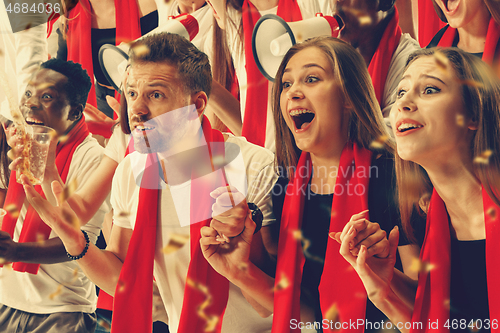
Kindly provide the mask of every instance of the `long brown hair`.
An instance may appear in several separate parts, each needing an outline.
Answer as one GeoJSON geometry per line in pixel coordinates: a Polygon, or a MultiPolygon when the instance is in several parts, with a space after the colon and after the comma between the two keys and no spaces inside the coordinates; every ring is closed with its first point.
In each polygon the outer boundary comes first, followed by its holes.
{"type": "MultiPolygon", "coordinates": [[[[457,48],[445,48],[438,51],[445,55],[458,80],[472,84],[462,84],[462,97],[466,112],[466,117],[477,121],[478,127],[471,142],[471,157],[487,156],[487,163],[474,163],[474,170],[482,185],[496,204],[500,206],[500,84],[487,65],[479,59],[457,48]]],[[[413,213],[426,213],[429,198],[433,190],[433,186],[425,170],[419,165],[413,162],[402,160],[396,153],[395,162],[401,219],[407,235],[413,235],[413,227],[410,221],[413,213]]],[[[413,53],[408,60],[405,70],[417,59],[424,56],[432,56],[436,53],[436,49],[424,49],[413,53]]]]}
{"type": "Polygon", "coordinates": [[[282,89],[282,78],[286,67],[290,59],[299,52],[310,47],[315,47],[321,50],[331,62],[335,78],[339,83],[340,88],[347,104],[351,105],[353,109],[349,119],[348,139],[367,149],[373,141],[383,137],[385,142],[385,146],[392,154],[393,150],[393,142],[388,138],[382,115],[366,65],[360,54],[350,45],[338,39],[331,37],[316,37],[295,45],[285,55],[277,72],[273,88],[273,111],[276,128],[276,163],[279,170],[285,172],[285,176],[293,177],[293,169],[297,163],[300,151],[297,147],[292,133],[286,124],[281,111],[280,100],[282,89]]]}

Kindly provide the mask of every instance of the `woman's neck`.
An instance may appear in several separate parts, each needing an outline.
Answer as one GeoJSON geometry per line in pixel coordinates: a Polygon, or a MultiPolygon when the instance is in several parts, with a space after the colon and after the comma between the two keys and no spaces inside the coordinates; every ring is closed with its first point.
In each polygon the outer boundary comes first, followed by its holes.
{"type": "Polygon", "coordinates": [[[488,27],[491,15],[486,6],[478,12],[471,21],[464,26],[457,28],[459,36],[459,41],[457,47],[469,53],[482,53],[484,49],[488,27]]]}
{"type": "Polygon", "coordinates": [[[446,166],[425,168],[436,191],[444,202],[451,221],[454,233],[459,240],[464,240],[485,239],[484,217],[482,198],[482,190],[481,185],[474,173],[472,165],[458,164],[454,165],[450,163],[446,166]]]}
{"type": "Polygon", "coordinates": [[[268,10],[277,6],[278,6],[278,4],[279,0],[251,0],[251,3],[258,9],[256,10],[263,11],[268,10]]]}
{"type": "Polygon", "coordinates": [[[340,161],[341,154],[345,144],[345,141],[342,145],[338,145],[324,154],[318,153],[310,153],[313,168],[313,172],[311,180],[311,189],[314,193],[321,194],[329,194],[333,193],[336,182],[337,174],[343,171],[338,170],[340,161]]]}
{"type": "Polygon", "coordinates": [[[92,28],[99,29],[108,29],[116,27],[115,12],[115,4],[114,0],[89,0],[92,8],[92,18],[91,24],[92,28]]]}

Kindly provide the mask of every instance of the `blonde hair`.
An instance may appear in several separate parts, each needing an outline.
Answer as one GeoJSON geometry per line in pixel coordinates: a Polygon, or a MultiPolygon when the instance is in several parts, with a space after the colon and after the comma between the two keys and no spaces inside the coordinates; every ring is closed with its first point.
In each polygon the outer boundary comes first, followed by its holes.
{"type": "Polygon", "coordinates": [[[382,115],[366,65],[360,54],[350,45],[338,39],[331,37],[316,37],[295,45],[285,55],[277,72],[273,88],[273,111],[276,130],[276,164],[279,169],[286,171],[288,177],[293,176],[293,169],[297,163],[300,152],[296,145],[294,138],[283,117],[280,104],[280,97],[282,90],[282,79],[285,68],[292,57],[299,52],[310,47],[315,47],[321,50],[330,61],[335,78],[338,83],[347,104],[352,106],[353,110],[350,115],[348,129],[348,139],[367,149],[373,141],[382,137],[386,138],[384,147],[392,153],[394,146],[392,140],[388,138],[382,115]]]}
{"type": "MultiPolygon", "coordinates": [[[[470,149],[472,158],[491,154],[488,158],[487,163],[474,163],[474,170],[482,185],[496,204],[500,206],[500,84],[497,78],[491,74],[491,69],[479,59],[457,48],[445,48],[438,51],[445,55],[458,80],[475,84],[462,84],[462,96],[467,118],[477,121],[478,127],[472,139],[470,149]]],[[[413,226],[411,222],[411,215],[417,213],[426,213],[429,198],[432,193],[433,186],[425,170],[418,164],[410,161],[402,160],[396,153],[395,162],[401,219],[405,231],[411,240],[413,233],[413,226]]],[[[420,50],[410,55],[404,71],[418,58],[426,56],[433,56],[437,49],[433,48],[420,50]]]]}

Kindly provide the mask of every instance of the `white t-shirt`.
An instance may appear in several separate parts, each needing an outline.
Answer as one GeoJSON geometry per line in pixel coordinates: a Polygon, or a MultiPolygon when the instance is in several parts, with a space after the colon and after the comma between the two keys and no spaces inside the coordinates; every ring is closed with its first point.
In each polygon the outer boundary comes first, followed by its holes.
{"type": "MultiPolygon", "coordinates": [[[[228,6],[228,17],[234,23],[228,22],[226,25],[227,40],[229,49],[231,53],[240,89],[240,102],[242,118],[244,121],[246,97],[246,90],[248,85],[246,71],[246,65],[244,43],[252,41],[242,41],[238,31],[242,17],[240,12],[235,11],[231,6],[228,6]]],[[[272,82],[269,81],[268,88],[268,96],[266,126],[266,132],[265,147],[275,152],[275,128],[271,102],[272,92],[272,82]]],[[[321,11],[320,7],[317,0],[297,0],[298,4],[300,8],[303,19],[311,18],[321,11]]],[[[260,12],[261,16],[268,14],[277,14],[277,7],[260,12]]]]}
{"type": "MultiPolygon", "coordinates": [[[[81,312],[90,313],[95,311],[97,299],[95,285],[83,274],[75,260],[56,264],[42,264],[37,274],[21,273],[5,267],[0,270],[0,303],[16,309],[31,313],[46,314],[61,312],[81,312]]],[[[68,174],[67,183],[76,178],[78,183],[78,190],[85,184],[98,166],[102,157],[103,149],[94,138],[89,135],[75,150],[68,174]]],[[[108,204],[105,202],[94,216],[82,229],[88,233],[91,242],[95,243],[99,234],[104,215],[109,209],[108,204]]],[[[26,202],[23,207],[14,232],[14,241],[18,241],[27,209],[26,202]]],[[[56,238],[56,234],[52,232],[49,238],[56,238]]]]}
{"type": "Polygon", "coordinates": [[[118,163],[119,163],[124,159],[126,150],[128,146],[130,138],[130,135],[127,135],[122,132],[120,124],[118,124],[113,128],[113,132],[105,148],[104,153],[107,156],[118,163]]]}
{"type": "MultiPolygon", "coordinates": [[[[189,240],[181,249],[169,254],[164,254],[162,250],[174,235],[189,235],[190,230],[189,226],[181,227],[182,220],[189,221],[190,181],[177,186],[171,187],[164,185],[160,195],[159,214],[161,223],[158,223],[154,273],[163,301],[169,317],[169,328],[172,333],[177,332],[184,295],[184,290],[190,259],[190,246],[189,240]]],[[[274,156],[270,151],[249,143],[243,138],[230,136],[226,142],[226,161],[231,156],[232,161],[225,167],[228,183],[243,193],[247,193],[247,201],[255,203],[261,210],[264,216],[263,226],[274,222],[274,217],[272,211],[271,190],[278,177],[274,171],[274,156]],[[229,145],[233,149],[236,145],[240,151],[236,158],[228,152],[229,145]]],[[[134,228],[137,213],[140,179],[135,179],[134,174],[135,165],[143,163],[145,155],[134,152],[125,158],[118,168],[114,176],[111,201],[115,214],[113,223],[124,228],[134,228]],[[129,214],[119,214],[125,211],[129,214]]],[[[223,320],[222,332],[233,333],[233,332],[246,333],[271,332],[272,318],[262,319],[246,300],[239,289],[230,283],[229,299],[223,320]]]]}

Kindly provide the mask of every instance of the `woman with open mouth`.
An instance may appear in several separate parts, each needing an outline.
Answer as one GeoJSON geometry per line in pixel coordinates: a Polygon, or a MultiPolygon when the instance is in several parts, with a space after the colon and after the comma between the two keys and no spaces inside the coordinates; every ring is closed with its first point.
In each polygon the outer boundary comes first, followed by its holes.
{"type": "MultiPolygon", "coordinates": [[[[420,255],[418,288],[415,293],[395,294],[388,284],[399,278],[392,276],[392,260],[365,261],[364,248],[356,259],[347,252],[351,236],[344,238],[341,250],[360,276],[372,301],[394,322],[410,323],[409,327],[404,327],[403,332],[444,332],[468,329],[473,332],[498,332],[498,321],[500,317],[500,302],[498,296],[498,282],[500,278],[500,258],[497,253],[500,232],[500,85],[487,66],[481,60],[458,49],[437,49],[418,51],[410,57],[398,90],[398,100],[391,114],[391,121],[397,144],[396,169],[402,222],[408,234],[419,225],[409,223],[409,216],[419,213],[427,215],[425,237],[420,255]]],[[[395,252],[397,243],[394,238],[390,243],[390,253],[395,252]]]]}
{"type": "MultiPolygon", "coordinates": [[[[273,109],[276,128],[277,166],[282,177],[273,190],[273,205],[279,230],[279,245],[273,252],[278,255],[275,279],[263,273],[248,260],[249,240],[231,252],[216,253],[207,259],[215,269],[237,285],[267,310],[274,313],[273,332],[296,332],[309,328],[319,332],[329,332],[341,329],[358,319],[379,323],[387,318],[369,302],[361,280],[339,253],[339,241],[350,231],[357,230],[357,238],[352,243],[351,252],[356,256],[362,244],[368,248],[369,256],[384,258],[389,254],[379,250],[388,247],[387,235],[399,221],[393,189],[393,145],[385,129],[382,116],[364,60],[354,48],[341,40],[330,37],[317,37],[293,46],[285,56],[277,73],[273,89],[273,109]],[[238,262],[238,267],[231,267],[230,262],[238,262]],[[244,266],[244,273],[238,274],[244,266]]],[[[411,254],[418,255],[418,248],[401,239],[401,256],[408,259],[411,254]]],[[[358,325],[355,331],[375,331],[374,327],[358,325]]]]}
{"type": "Polygon", "coordinates": [[[432,0],[435,9],[440,19],[448,24],[439,31],[436,34],[429,44],[428,48],[437,46],[446,47],[457,47],[469,53],[471,53],[481,58],[486,62],[490,64],[497,62],[500,58],[500,6],[497,0],[432,0]]]}

